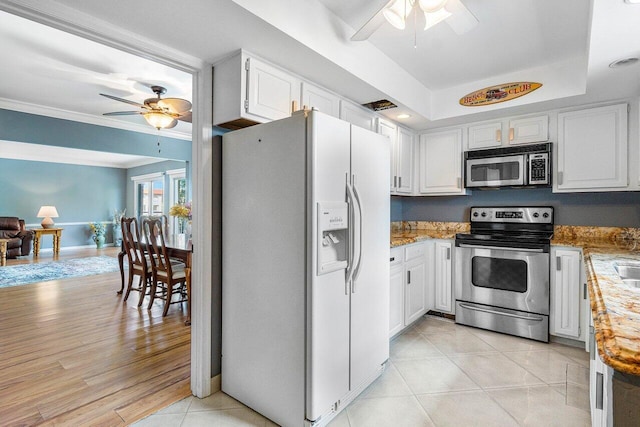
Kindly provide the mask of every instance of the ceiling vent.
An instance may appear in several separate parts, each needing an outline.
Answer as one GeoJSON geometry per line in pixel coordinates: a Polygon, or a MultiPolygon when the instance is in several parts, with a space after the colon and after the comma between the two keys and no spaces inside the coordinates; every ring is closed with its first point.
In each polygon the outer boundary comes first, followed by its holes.
{"type": "Polygon", "coordinates": [[[380,111],[395,108],[397,108],[397,105],[392,102],[388,100],[382,99],[384,100],[380,100],[362,104],[362,106],[372,109],[374,111],[380,111]]]}

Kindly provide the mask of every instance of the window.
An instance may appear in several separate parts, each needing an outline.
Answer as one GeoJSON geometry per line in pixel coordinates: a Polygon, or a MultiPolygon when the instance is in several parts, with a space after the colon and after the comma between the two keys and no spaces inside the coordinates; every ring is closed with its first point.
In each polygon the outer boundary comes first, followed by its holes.
{"type": "Polygon", "coordinates": [[[136,211],[133,213],[138,217],[145,215],[162,215],[164,212],[164,177],[162,173],[139,176],[130,178],[134,181],[134,192],[136,211]]]}
{"type": "MultiPolygon", "coordinates": [[[[178,169],[167,171],[169,177],[171,190],[169,204],[171,206],[188,202],[187,182],[185,169],[178,169]]],[[[172,232],[179,233],[185,232],[185,222],[175,217],[170,217],[170,228],[172,232]]]]}

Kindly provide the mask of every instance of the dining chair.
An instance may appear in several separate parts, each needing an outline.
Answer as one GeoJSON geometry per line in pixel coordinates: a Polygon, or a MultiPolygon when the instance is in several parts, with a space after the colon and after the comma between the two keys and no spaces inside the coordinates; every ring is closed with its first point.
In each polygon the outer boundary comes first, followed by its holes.
{"type": "Polygon", "coordinates": [[[126,218],[122,217],[121,224],[123,249],[127,256],[129,265],[128,272],[128,280],[127,289],[123,301],[127,300],[131,291],[135,291],[140,292],[140,297],[137,306],[141,306],[147,290],[147,286],[151,285],[152,273],[152,267],[147,256],[139,243],[141,239],[138,223],[135,217],[126,218]],[[133,281],[134,276],[138,276],[138,286],[134,288],[133,281]]]}
{"type": "Polygon", "coordinates": [[[162,220],[158,218],[144,219],[143,226],[149,251],[153,277],[148,308],[151,309],[156,297],[165,301],[163,313],[163,317],[167,315],[170,304],[187,302],[186,282],[187,278],[185,269],[186,265],[181,262],[177,262],[169,257],[165,242],[162,220]],[[174,293],[179,295],[179,299],[172,301],[174,293]]]}
{"type": "Polygon", "coordinates": [[[142,227],[144,223],[144,220],[149,219],[160,219],[162,222],[163,231],[165,235],[169,235],[169,220],[166,214],[162,214],[160,215],[141,215],[139,218],[139,223],[142,227]]]}

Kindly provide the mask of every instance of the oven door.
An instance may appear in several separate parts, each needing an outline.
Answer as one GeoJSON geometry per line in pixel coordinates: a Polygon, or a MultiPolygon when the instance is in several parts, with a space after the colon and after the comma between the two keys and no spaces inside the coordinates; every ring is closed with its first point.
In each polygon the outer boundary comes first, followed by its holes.
{"type": "Polygon", "coordinates": [[[525,184],[525,174],[526,170],[525,166],[525,155],[508,156],[473,159],[466,159],[465,176],[465,187],[489,187],[512,186],[521,186],[525,184]]]}
{"type": "Polygon", "coordinates": [[[549,282],[549,252],[540,247],[523,248],[507,247],[497,247],[487,246],[485,241],[481,246],[468,243],[458,243],[456,250],[457,275],[455,290],[457,300],[520,311],[548,315],[549,313],[549,295],[550,291],[549,282]]]}

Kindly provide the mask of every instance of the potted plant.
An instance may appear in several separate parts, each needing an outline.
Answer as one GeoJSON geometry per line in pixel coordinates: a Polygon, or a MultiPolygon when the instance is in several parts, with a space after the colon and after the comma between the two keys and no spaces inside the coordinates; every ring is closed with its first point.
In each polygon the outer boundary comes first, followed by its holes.
{"type": "Polygon", "coordinates": [[[96,243],[97,249],[103,248],[105,241],[105,236],[106,228],[104,224],[98,222],[94,222],[89,224],[89,226],[94,235],[92,237],[93,241],[96,243]]]}

